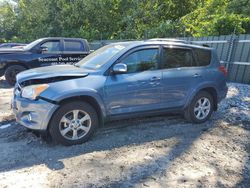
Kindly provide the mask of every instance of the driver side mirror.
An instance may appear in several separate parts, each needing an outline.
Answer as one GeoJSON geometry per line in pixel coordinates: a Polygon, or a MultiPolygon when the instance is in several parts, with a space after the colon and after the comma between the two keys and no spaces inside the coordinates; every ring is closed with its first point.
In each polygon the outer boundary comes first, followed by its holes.
{"type": "Polygon", "coordinates": [[[41,46],[40,49],[40,53],[43,53],[48,51],[48,47],[45,46],[41,46]]]}
{"type": "Polygon", "coordinates": [[[116,74],[120,74],[128,72],[127,71],[127,65],[122,63],[117,63],[119,64],[115,64],[113,67],[113,73],[116,74]]]}

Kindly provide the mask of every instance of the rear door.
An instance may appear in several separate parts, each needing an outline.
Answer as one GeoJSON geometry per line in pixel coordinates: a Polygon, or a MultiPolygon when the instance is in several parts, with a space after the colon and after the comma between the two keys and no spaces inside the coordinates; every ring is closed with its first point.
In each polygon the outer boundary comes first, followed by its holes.
{"type": "Polygon", "coordinates": [[[202,81],[202,70],[198,67],[191,48],[182,47],[164,46],[162,49],[161,61],[161,65],[163,77],[162,80],[163,87],[162,100],[162,105],[166,108],[180,107],[184,106],[190,93],[192,93],[193,88],[202,81]]]}
{"type": "Polygon", "coordinates": [[[60,59],[60,63],[63,64],[74,64],[78,62],[86,56],[88,55],[88,49],[84,49],[86,48],[83,41],[79,40],[68,39],[64,39],[63,44],[63,50],[62,55],[60,59]]]}

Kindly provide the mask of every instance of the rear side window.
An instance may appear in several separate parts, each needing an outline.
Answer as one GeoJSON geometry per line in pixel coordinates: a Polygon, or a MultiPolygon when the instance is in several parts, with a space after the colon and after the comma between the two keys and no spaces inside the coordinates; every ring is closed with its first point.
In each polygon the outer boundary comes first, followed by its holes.
{"type": "Polygon", "coordinates": [[[198,66],[206,66],[210,64],[211,58],[211,51],[209,50],[194,48],[193,51],[198,64],[198,66]]]}
{"type": "Polygon", "coordinates": [[[191,49],[173,48],[164,48],[163,51],[163,56],[162,67],[163,69],[172,68],[187,67],[196,66],[196,64],[194,60],[192,51],[191,49]]]}
{"type": "Polygon", "coordinates": [[[77,41],[73,41],[65,40],[64,45],[65,43],[64,51],[84,51],[84,47],[82,43],[83,42],[77,41]]]}

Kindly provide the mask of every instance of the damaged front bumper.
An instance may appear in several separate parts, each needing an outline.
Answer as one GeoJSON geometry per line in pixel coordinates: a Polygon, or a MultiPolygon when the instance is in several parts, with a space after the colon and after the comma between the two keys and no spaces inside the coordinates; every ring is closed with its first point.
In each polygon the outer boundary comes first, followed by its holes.
{"type": "Polygon", "coordinates": [[[26,99],[14,94],[14,96],[12,100],[12,104],[11,106],[15,115],[16,119],[17,122],[26,127],[30,129],[36,130],[40,130],[42,131],[47,130],[48,125],[51,117],[54,112],[58,107],[58,105],[50,103],[44,100],[40,99],[36,100],[32,100],[26,99]]]}

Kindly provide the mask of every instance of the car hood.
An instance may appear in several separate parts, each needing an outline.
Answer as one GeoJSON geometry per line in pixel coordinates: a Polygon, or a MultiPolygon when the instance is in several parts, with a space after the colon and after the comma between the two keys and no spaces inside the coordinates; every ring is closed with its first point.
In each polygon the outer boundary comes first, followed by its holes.
{"type": "Polygon", "coordinates": [[[64,80],[85,77],[89,74],[87,73],[85,69],[79,68],[72,65],[59,65],[55,66],[50,66],[32,69],[25,71],[22,72],[17,75],[17,83],[18,83],[24,86],[34,84],[47,83],[64,80]],[[29,83],[27,83],[28,80],[29,83]],[[26,83],[24,84],[25,81],[26,83]]]}
{"type": "Polygon", "coordinates": [[[13,49],[15,48],[3,48],[1,49],[0,47],[0,54],[4,54],[17,53],[24,53],[25,51],[26,50],[19,48],[21,49],[17,48],[13,49]]]}

